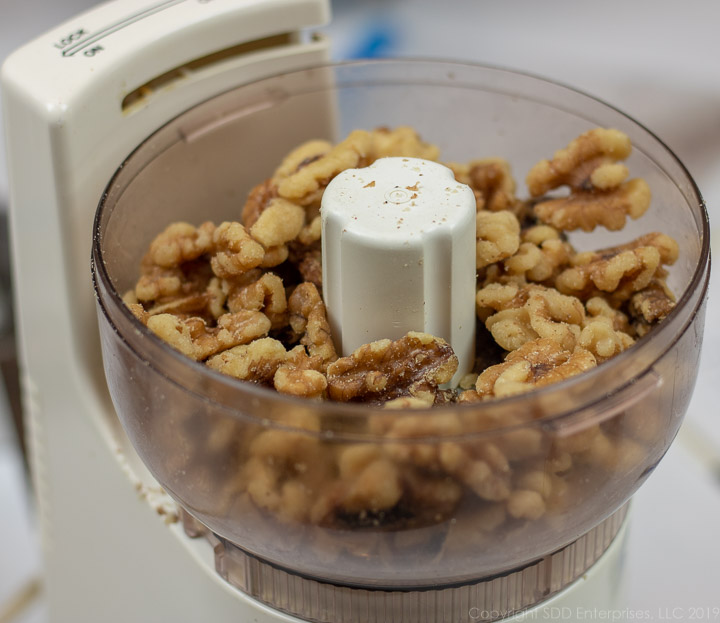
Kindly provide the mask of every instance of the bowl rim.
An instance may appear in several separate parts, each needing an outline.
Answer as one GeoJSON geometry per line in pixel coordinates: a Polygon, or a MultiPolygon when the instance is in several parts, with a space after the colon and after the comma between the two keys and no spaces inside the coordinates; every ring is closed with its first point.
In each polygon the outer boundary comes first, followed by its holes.
{"type": "MultiPolygon", "coordinates": [[[[699,227],[701,240],[699,258],[690,280],[671,312],[653,331],[637,340],[632,346],[606,362],[580,374],[523,394],[475,402],[411,409],[411,413],[466,413],[527,405],[528,398],[545,397],[565,392],[570,388],[599,376],[612,366],[616,367],[633,357],[655,336],[667,334],[683,313],[687,316],[665,347],[638,375],[613,388],[605,397],[619,393],[645,375],[685,332],[707,297],[710,267],[710,227],[705,201],[692,175],[671,148],[651,130],[617,107],[574,87],[527,72],[487,64],[450,60],[418,58],[395,58],[331,62],[273,74],[229,89],[210,99],[244,88],[311,71],[338,70],[375,65],[415,65],[429,64],[441,67],[459,67],[514,76],[536,81],[561,91],[565,90],[601,105],[620,115],[658,145],[679,169],[695,201],[690,208],[699,227]],[[686,309],[693,299],[697,299],[692,309],[686,309]]],[[[114,206],[109,206],[106,201],[126,165],[145,144],[171,122],[210,101],[206,99],[164,123],[143,140],[122,162],[110,179],[101,196],[94,216],[91,265],[92,279],[96,302],[117,335],[134,354],[169,381],[204,401],[211,401],[214,407],[254,421],[262,419],[238,409],[232,409],[179,383],[160,369],[126,339],[110,315],[100,290],[109,292],[109,303],[120,310],[123,318],[165,357],[170,357],[180,365],[188,366],[197,374],[238,394],[238,398],[267,400],[292,408],[311,408],[315,413],[364,418],[382,413],[385,417],[391,412],[379,405],[363,403],[344,403],[332,401],[314,401],[289,395],[226,375],[188,357],[164,342],[134,316],[114,286],[103,259],[102,246],[102,223],[110,218],[114,206]]],[[[502,426],[473,433],[495,435],[533,424],[543,427],[555,427],[580,408],[586,409],[599,401],[595,400],[570,410],[517,424],[502,426]]],[[[397,410],[398,415],[408,414],[409,410],[397,410]]]]}

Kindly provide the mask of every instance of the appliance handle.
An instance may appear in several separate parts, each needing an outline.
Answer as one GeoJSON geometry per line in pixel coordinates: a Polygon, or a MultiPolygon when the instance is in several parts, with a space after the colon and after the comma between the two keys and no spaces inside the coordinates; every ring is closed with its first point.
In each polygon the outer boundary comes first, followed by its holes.
{"type": "Polygon", "coordinates": [[[176,69],[189,66],[208,59],[221,60],[224,52],[243,46],[251,51],[264,43],[269,46],[281,36],[290,43],[298,43],[303,29],[328,23],[330,16],[329,0],[113,0],[66,21],[14,53],[4,69],[7,74],[19,68],[25,76],[33,76],[33,83],[23,85],[35,90],[29,99],[50,104],[59,112],[84,94],[110,91],[116,101],[127,104],[127,95],[168,82],[176,69]]]}

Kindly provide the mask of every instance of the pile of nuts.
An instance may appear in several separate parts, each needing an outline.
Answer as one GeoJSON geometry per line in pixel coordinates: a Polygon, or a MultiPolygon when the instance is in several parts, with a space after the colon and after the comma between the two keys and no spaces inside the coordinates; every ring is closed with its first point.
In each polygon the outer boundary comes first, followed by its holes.
{"type": "Polygon", "coordinates": [[[631,179],[623,162],[632,151],[628,137],[618,130],[598,128],[588,131],[529,171],[526,182],[530,197],[519,199],[508,162],[495,158],[445,164],[474,192],[477,205],[476,246],[478,339],[490,346],[480,348],[475,370],[454,390],[442,389],[457,370],[457,359],[445,340],[423,333],[409,333],[401,339],[374,341],[341,358],[335,350],[322,297],[320,201],[325,187],[339,171],[366,166],[385,155],[439,160],[439,149],[424,142],[411,127],[356,131],[336,145],[320,140],[309,141],[288,154],[273,175],[250,191],[239,222],[170,225],[153,240],[140,268],[139,281],[124,299],[136,317],[163,340],[187,356],[225,374],[288,394],[318,401],[363,402],[384,406],[386,415],[367,418],[363,432],[378,442],[330,443],[323,437],[324,421],[310,409],[301,421],[286,421],[276,428],[230,421],[204,439],[197,438],[199,414],[187,414],[170,438],[185,448],[174,469],[214,482],[216,514],[246,516],[250,507],[286,524],[396,531],[455,521],[445,539],[463,549],[501,528],[560,514],[590,481],[639,466],[657,430],[651,423],[611,420],[559,438],[524,423],[533,421],[533,413],[517,413],[512,421],[497,421],[488,413],[476,416],[473,432],[515,427],[494,436],[464,436],[468,414],[412,410],[457,402],[459,406],[521,394],[589,370],[629,348],[672,310],[675,298],[666,285],[667,269],[678,257],[678,244],[666,234],[652,232],[613,248],[579,252],[568,241],[567,231],[622,230],[627,218],[640,218],[650,206],[650,191],[644,179],[631,179]]]}

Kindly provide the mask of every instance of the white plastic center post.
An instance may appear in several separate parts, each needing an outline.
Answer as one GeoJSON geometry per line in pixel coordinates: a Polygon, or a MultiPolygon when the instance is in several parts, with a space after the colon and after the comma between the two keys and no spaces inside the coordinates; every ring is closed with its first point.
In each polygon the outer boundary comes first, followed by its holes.
{"type": "Polygon", "coordinates": [[[444,339],[451,344],[459,361],[458,370],[451,382],[453,386],[473,367],[475,338],[475,286],[476,202],[471,188],[456,181],[451,170],[435,162],[412,158],[380,158],[368,168],[344,170],[329,183],[322,198],[322,244],[323,290],[329,320],[338,351],[346,356],[363,344],[383,338],[398,339],[410,331],[422,331],[444,339]]]}

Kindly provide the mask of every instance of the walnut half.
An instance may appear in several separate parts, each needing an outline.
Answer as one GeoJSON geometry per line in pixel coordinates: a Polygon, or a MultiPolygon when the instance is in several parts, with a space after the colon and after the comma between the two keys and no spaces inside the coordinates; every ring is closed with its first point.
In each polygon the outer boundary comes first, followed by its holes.
{"type": "Polygon", "coordinates": [[[361,346],[349,356],[341,358],[328,366],[328,393],[331,399],[341,401],[383,402],[403,396],[412,396],[429,392],[434,394],[440,385],[449,381],[457,369],[458,361],[449,344],[441,339],[424,333],[410,332],[403,337],[394,341],[387,339],[377,341],[361,346]]]}

